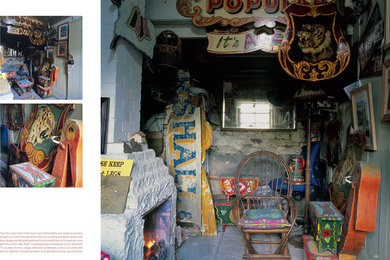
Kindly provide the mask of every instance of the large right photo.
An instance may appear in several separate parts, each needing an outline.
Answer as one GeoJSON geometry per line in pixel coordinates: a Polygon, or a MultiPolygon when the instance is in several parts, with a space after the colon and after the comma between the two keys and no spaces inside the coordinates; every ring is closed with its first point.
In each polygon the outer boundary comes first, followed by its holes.
{"type": "Polygon", "coordinates": [[[390,180],[386,173],[390,170],[388,161],[390,130],[388,107],[389,69],[390,1],[276,0],[272,1],[210,0],[101,0],[101,144],[101,259],[187,260],[198,259],[220,260],[225,259],[390,259],[388,212],[390,208],[390,192],[385,188],[390,180]]]}

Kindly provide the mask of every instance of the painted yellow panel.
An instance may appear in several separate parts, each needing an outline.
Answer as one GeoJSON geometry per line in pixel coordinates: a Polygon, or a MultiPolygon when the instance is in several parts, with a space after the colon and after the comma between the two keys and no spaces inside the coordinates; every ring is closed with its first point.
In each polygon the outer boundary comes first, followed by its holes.
{"type": "Polygon", "coordinates": [[[101,176],[130,176],[133,164],[133,160],[117,159],[101,159],[101,176]]]}

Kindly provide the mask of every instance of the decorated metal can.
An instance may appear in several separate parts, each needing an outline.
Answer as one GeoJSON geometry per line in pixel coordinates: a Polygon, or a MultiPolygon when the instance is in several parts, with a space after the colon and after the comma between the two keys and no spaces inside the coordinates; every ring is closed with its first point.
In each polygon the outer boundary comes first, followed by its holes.
{"type": "Polygon", "coordinates": [[[299,155],[291,155],[289,158],[289,167],[292,173],[292,179],[295,184],[303,184],[305,181],[304,171],[305,161],[303,156],[299,155]]]}

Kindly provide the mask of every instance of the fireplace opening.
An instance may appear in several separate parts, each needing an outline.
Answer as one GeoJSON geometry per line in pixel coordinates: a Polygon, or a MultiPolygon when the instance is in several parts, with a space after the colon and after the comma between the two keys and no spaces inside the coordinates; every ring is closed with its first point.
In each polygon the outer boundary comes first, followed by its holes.
{"type": "Polygon", "coordinates": [[[144,216],[144,260],[168,260],[171,254],[170,250],[172,247],[169,243],[171,240],[172,233],[170,229],[171,223],[171,199],[167,200],[144,216]]]}

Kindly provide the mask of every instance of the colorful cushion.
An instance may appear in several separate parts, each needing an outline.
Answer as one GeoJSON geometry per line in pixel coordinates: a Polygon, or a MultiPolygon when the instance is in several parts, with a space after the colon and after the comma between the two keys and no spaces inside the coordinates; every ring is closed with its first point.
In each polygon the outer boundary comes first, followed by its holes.
{"type": "MultiPolygon", "coordinates": [[[[260,181],[260,179],[250,178],[241,178],[240,181],[239,185],[240,193],[241,195],[245,194],[252,195],[256,190],[260,181]]],[[[235,183],[235,179],[231,177],[221,177],[219,178],[221,189],[225,194],[227,196],[237,195],[236,194],[234,184],[235,183]]]]}
{"type": "Polygon", "coordinates": [[[245,212],[243,217],[241,221],[240,220],[240,225],[247,228],[262,229],[268,229],[286,227],[291,225],[284,216],[283,211],[278,209],[250,209],[245,212]]]}

